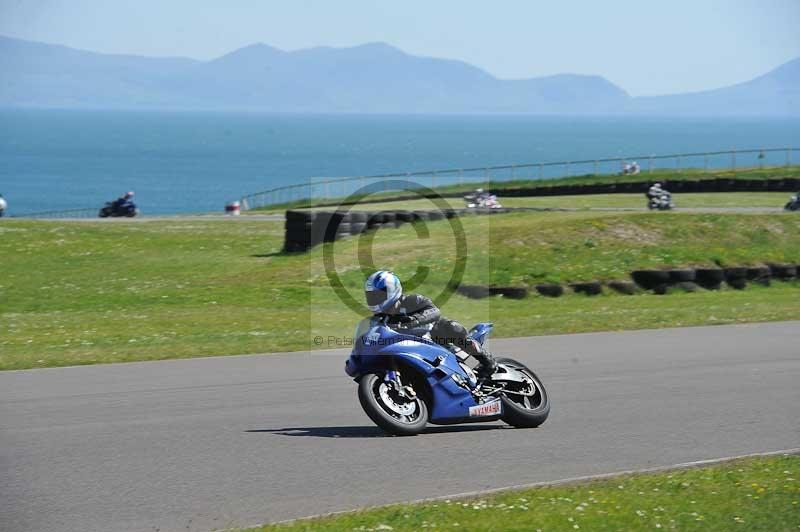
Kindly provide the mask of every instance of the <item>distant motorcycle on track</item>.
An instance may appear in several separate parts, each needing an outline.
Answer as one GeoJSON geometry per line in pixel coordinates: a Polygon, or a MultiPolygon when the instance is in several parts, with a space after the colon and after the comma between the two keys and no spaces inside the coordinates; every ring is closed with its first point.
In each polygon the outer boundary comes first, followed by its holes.
{"type": "Polygon", "coordinates": [[[648,209],[653,210],[672,210],[675,206],[672,200],[670,193],[664,190],[658,194],[654,195],[648,194],[648,209]]]}
{"type": "MultiPolygon", "coordinates": [[[[373,317],[363,320],[357,327],[352,352],[345,365],[345,372],[358,382],[358,397],[363,409],[373,422],[388,433],[398,435],[414,435],[420,433],[428,422],[441,425],[502,420],[515,427],[537,427],[547,419],[550,409],[549,398],[539,377],[523,364],[510,358],[497,358],[498,370],[488,379],[478,379],[468,363],[472,357],[454,346],[449,349],[426,338],[398,332],[387,325],[384,318],[373,317]]],[[[493,325],[489,323],[479,323],[470,331],[469,338],[483,344],[493,325]]]]}
{"type": "Polygon", "coordinates": [[[134,217],[139,214],[139,210],[134,203],[127,203],[120,205],[113,202],[107,202],[100,210],[98,216],[102,218],[111,217],[134,217]]]}
{"type": "Polygon", "coordinates": [[[791,197],[789,202],[785,205],[784,209],[788,211],[796,211],[800,210],[800,192],[791,197]]]}
{"type": "Polygon", "coordinates": [[[477,189],[477,190],[462,197],[466,207],[470,209],[474,208],[487,209],[499,209],[503,208],[495,195],[483,191],[483,189],[477,189]]]}

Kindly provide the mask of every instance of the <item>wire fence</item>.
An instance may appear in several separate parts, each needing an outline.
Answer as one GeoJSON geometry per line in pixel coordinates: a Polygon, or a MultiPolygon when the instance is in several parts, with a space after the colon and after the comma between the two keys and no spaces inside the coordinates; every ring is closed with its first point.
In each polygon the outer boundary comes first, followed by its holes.
{"type": "Polygon", "coordinates": [[[691,170],[701,170],[705,172],[724,169],[737,170],[781,166],[791,166],[800,149],[796,147],[737,149],[725,151],[703,152],[662,155],[644,155],[551,162],[546,162],[394,173],[376,175],[330,178],[320,177],[310,178],[304,183],[282,186],[243,196],[240,207],[244,210],[309,201],[322,201],[346,197],[363,189],[371,193],[410,190],[423,187],[437,188],[470,184],[539,180],[568,177],[621,175],[624,165],[637,163],[640,173],[646,174],[665,170],[679,173],[691,170]]]}

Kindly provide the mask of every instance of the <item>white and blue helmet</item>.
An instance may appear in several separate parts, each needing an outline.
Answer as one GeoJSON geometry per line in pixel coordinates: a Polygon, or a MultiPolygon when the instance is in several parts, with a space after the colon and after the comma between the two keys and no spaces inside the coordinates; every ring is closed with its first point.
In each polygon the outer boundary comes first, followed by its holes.
{"type": "Polygon", "coordinates": [[[368,308],[374,313],[385,312],[393,306],[399,300],[402,295],[402,286],[398,277],[393,273],[389,271],[380,270],[369,276],[365,283],[365,293],[368,308]]]}

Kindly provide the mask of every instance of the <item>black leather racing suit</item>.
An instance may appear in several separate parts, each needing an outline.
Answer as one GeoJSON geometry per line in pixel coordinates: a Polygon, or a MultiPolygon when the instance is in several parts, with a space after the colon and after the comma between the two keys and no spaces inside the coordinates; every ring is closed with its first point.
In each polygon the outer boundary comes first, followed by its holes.
{"type": "Polygon", "coordinates": [[[477,342],[467,340],[468,332],[466,328],[458,322],[441,316],[440,311],[430,299],[418,294],[402,295],[393,313],[381,313],[376,316],[387,318],[387,324],[397,329],[414,335],[422,336],[429,332],[432,340],[443,346],[452,344],[464,350],[476,359],[482,367],[490,371],[494,369],[495,363],[493,356],[477,342]]]}

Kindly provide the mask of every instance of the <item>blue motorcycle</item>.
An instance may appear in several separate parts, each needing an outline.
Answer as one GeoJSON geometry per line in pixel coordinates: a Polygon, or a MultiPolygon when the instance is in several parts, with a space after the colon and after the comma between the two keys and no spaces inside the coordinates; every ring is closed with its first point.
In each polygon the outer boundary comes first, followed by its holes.
{"type": "MultiPolygon", "coordinates": [[[[345,372],[358,383],[358,395],[362,408],[373,422],[388,433],[398,435],[414,435],[420,433],[428,422],[441,425],[501,420],[515,427],[538,427],[548,418],[550,407],[548,396],[540,379],[526,366],[510,358],[497,358],[498,368],[491,377],[479,380],[473,370],[476,361],[465,352],[452,345],[444,347],[427,338],[407,334],[389,327],[384,318],[371,317],[358,324],[354,338],[354,346],[345,366],[345,372]]],[[[468,336],[482,344],[492,329],[492,323],[481,323],[472,328],[468,336]]]]}

